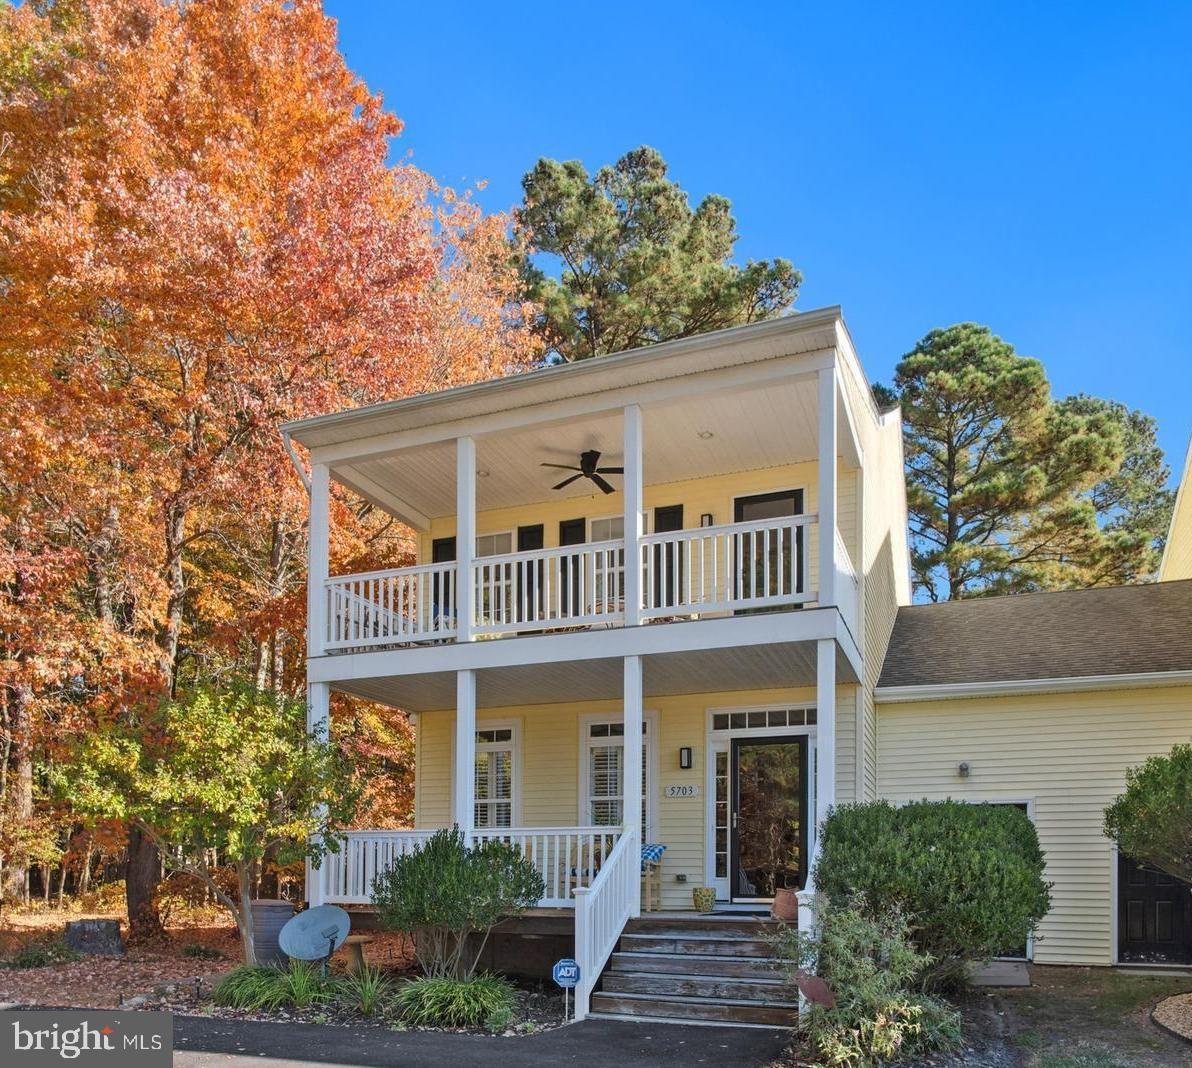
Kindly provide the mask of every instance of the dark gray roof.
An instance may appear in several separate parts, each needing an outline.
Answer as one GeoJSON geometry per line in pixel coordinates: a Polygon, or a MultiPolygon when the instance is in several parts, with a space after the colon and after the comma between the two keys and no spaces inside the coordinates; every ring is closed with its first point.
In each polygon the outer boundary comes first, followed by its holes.
{"type": "Polygon", "coordinates": [[[1129,586],[984,598],[900,607],[878,685],[884,687],[1010,681],[1192,670],[1192,580],[1129,586]]]}

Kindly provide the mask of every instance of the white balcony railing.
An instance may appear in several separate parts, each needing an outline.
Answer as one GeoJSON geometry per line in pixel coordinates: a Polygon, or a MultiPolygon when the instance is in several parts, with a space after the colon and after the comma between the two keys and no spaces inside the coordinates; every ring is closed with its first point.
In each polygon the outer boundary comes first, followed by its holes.
{"type": "Polygon", "coordinates": [[[456,634],[455,606],[457,571],[454,563],[448,562],[329,578],[325,583],[327,598],[327,631],[323,644],[330,650],[448,639],[456,634]]]}
{"type": "Polygon", "coordinates": [[[476,635],[543,630],[615,622],[623,619],[623,582],[624,542],[617,540],[484,557],[475,560],[472,567],[475,602],[476,635]]]}
{"type": "MultiPolygon", "coordinates": [[[[480,828],[472,832],[472,841],[501,840],[514,844],[535,866],[544,879],[545,892],[538,904],[543,907],[570,907],[575,904],[574,891],[592,884],[622,834],[620,827],[480,828]]],[[[308,865],[307,875],[311,904],[368,904],[371,900],[373,880],[399,857],[411,853],[434,834],[434,829],[414,830],[357,830],[345,832],[340,836],[340,852],[326,855],[317,871],[308,865]]]]}
{"type": "Polygon", "coordinates": [[[816,516],[802,515],[653,534],[641,540],[643,576],[643,619],[798,604],[815,599],[809,589],[808,540],[816,516]]]}
{"type": "MultiPolygon", "coordinates": [[[[818,600],[809,563],[817,516],[799,515],[652,534],[641,538],[635,555],[622,539],[483,557],[473,560],[467,596],[473,597],[475,637],[620,624],[625,618],[625,560],[637,558],[641,569],[641,619],[648,621],[678,616],[721,615],[743,610],[800,605],[818,600]]],[[[457,610],[461,591],[457,563],[446,562],[326,579],[326,626],[322,644],[327,651],[452,640],[457,636],[457,610]]],[[[829,562],[836,570],[839,609],[856,637],[858,580],[838,530],[829,562]]]]}

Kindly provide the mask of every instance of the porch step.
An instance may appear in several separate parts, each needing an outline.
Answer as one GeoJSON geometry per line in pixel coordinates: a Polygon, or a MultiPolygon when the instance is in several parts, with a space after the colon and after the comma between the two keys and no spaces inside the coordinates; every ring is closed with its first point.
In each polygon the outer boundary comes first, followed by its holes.
{"type": "Polygon", "coordinates": [[[796,995],[775,969],[773,949],[766,937],[774,925],[766,918],[733,916],[691,916],[643,917],[628,923],[602,977],[599,989],[591,995],[591,1015],[648,1021],[664,1020],[725,1025],[792,1027],[798,1012],[796,995]]]}
{"type": "Polygon", "coordinates": [[[621,945],[625,951],[677,954],[697,954],[702,956],[769,957],[773,951],[766,941],[741,937],[692,935],[622,934],[621,945]]]}
{"type": "Polygon", "coordinates": [[[780,978],[757,979],[746,977],[705,976],[696,977],[673,974],[654,974],[610,972],[605,974],[603,981],[603,991],[607,993],[636,993],[662,995],[674,995],[735,1001],[744,1000],[755,1000],[766,1003],[788,1000],[791,993],[780,978]]]}
{"type": "Polygon", "coordinates": [[[609,962],[609,972],[644,973],[654,975],[669,973],[685,975],[703,975],[748,978],[772,978],[776,974],[771,960],[754,957],[738,957],[642,953],[630,951],[613,953],[609,962]]]}
{"type": "Polygon", "coordinates": [[[759,1024],[781,1027],[794,1027],[798,1011],[797,1003],[764,1002],[759,1000],[727,999],[680,996],[657,996],[639,993],[606,993],[602,991],[591,995],[592,1015],[613,1015],[734,1024],[759,1024]]]}

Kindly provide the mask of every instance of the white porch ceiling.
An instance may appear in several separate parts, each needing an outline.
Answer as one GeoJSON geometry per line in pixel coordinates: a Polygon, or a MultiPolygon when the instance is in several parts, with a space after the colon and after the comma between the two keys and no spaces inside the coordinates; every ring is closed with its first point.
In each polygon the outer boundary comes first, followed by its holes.
{"type": "MultiPolygon", "coordinates": [[[[815,642],[794,642],[659,654],[643,657],[643,684],[645,698],[692,693],[706,693],[814,685],[816,672],[815,642]]],[[[616,658],[519,665],[477,671],[477,708],[492,708],[547,704],[561,701],[616,700],[622,696],[623,678],[622,660],[616,658]]],[[[456,673],[447,671],[336,682],[334,688],[368,699],[414,712],[454,708],[456,673]]],[[[852,670],[843,652],[838,649],[837,677],[847,682],[852,670]]]]}
{"type": "MultiPolygon", "coordinates": [[[[756,388],[675,400],[643,407],[644,442],[643,463],[645,484],[656,484],[776,466],[814,459],[817,454],[817,391],[814,376],[756,388]]],[[[619,410],[581,418],[477,438],[477,469],[488,474],[477,479],[477,507],[481,510],[538,503],[549,500],[590,497],[596,488],[583,478],[560,492],[550,489],[568,473],[540,467],[541,462],[577,464],[579,453],[592,448],[601,451],[601,466],[622,466],[622,420],[619,410]]],[[[455,514],[455,444],[448,440],[357,463],[336,465],[332,474],[350,488],[417,527],[422,519],[455,514]]],[[[841,400],[839,441],[846,462],[858,462],[853,452],[841,400]]],[[[620,490],[621,478],[614,474],[608,480],[620,490]]]]}

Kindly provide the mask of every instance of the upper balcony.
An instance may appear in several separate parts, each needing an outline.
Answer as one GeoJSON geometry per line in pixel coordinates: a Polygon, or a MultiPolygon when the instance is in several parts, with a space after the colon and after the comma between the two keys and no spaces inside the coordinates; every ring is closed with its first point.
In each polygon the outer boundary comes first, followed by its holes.
{"type": "Polygon", "coordinates": [[[536,633],[597,630],[806,607],[836,608],[854,642],[860,643],[859,549],[862,450],[854,408],[870,402],[836,308],[292,424],[285,434],[311,451],[310,655],[445,644],[536,633]],[[328,575],[328,491],[333,479],[415,530],[419,563],[409,567],[352,575],[328,575]]]}

